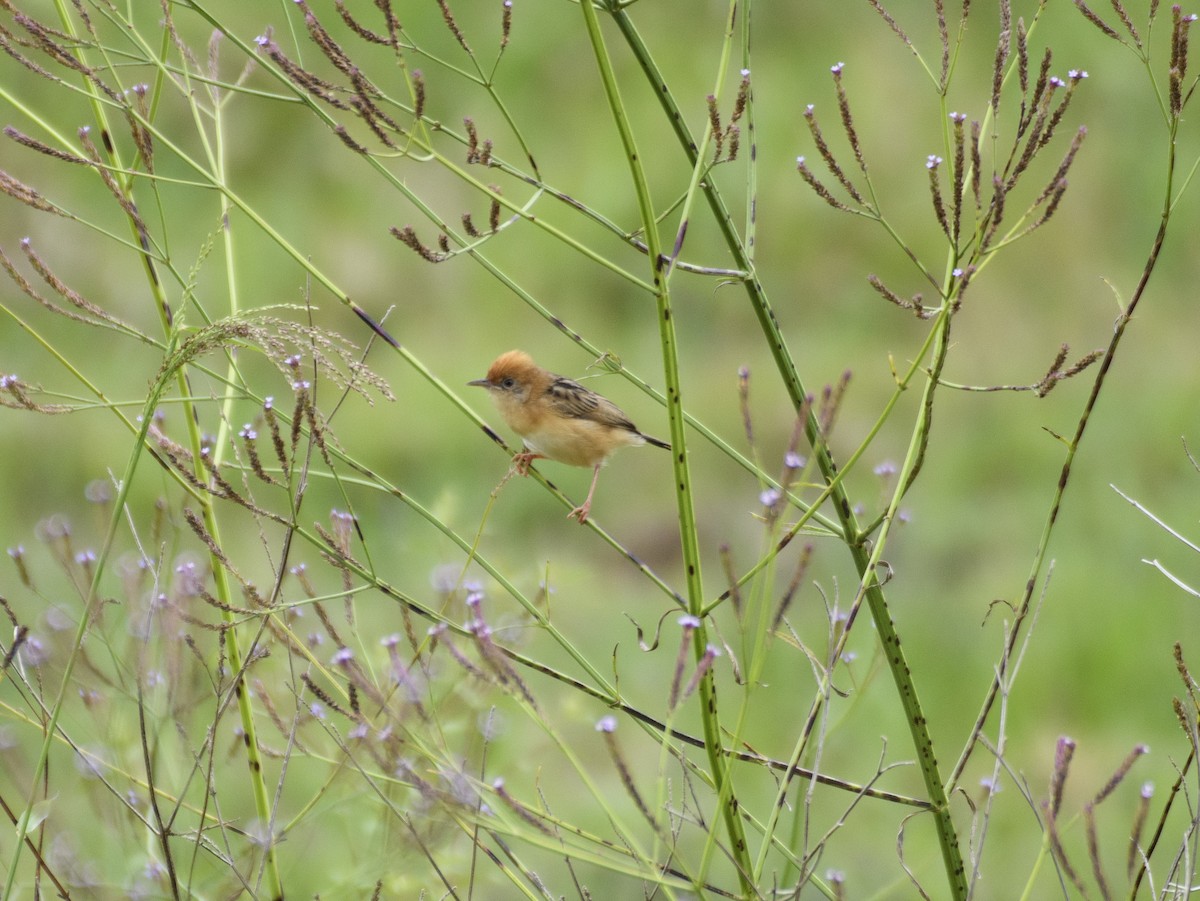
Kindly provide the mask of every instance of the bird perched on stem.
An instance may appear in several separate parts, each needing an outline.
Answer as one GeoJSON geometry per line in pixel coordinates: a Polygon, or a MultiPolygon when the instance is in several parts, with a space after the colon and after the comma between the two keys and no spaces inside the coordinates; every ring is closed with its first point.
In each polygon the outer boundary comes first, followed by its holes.
{"type": "Polygon", "coordinates": [[[541,368],[524,351],[514,350],[503,354],[492,363],[485,378],[469,381],[469,385],[487,388],[506,423],[523,439],[525,450],[515,455],[513,459],[518,474],[527,475],[531,462],[537,459],[548,459],[576,466],[593,468],[594,474],[585,502],[567,515],[586,523],[601,468],[613,452],[622,447],[649,444],[670,450],[668,443],[642,433],[615,404],[579,383],[541,368]]]}

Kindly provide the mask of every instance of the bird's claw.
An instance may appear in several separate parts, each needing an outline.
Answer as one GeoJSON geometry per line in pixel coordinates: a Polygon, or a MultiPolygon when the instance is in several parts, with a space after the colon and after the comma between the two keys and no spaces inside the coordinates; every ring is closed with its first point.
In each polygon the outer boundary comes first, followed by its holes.
{"type": "Polygon", "coordinates": [[[532,461],[541,457],[540,454],[529,452],[523,452],[515,454],[512,461],[516,473],[521,476],[527,476],[529,472],[532,461]]]}

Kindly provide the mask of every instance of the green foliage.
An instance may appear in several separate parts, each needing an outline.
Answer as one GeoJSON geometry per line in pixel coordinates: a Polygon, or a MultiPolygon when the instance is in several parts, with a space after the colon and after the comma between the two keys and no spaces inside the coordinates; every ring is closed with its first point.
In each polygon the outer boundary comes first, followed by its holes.
{"type": "Polygon", "coordinates": [[[1137,563],[1154,536],[1121,497],[1165,524],[1193,497],[1186,456],[1167,438],[1194,418],[1190,384],[1170,370],[1195,360],[1171,237],[1195,227],[1186,192],[1196,151],[1185,126],[1191,17],[1178,8],[1028,4],[727,4],[410,4],[351,2],[128,4],[0,1],[2,151],[0,448],[9,466],[0,494],[11,565],[0,592],[13,635],[0,643],[0,801],[13,829],[2,842],[6,886],[74,896],[583,897],[1182,897],[1195,875],[1196,696],[1184,623],[1195,561],[1137,563]],[[504,461],[518,448],[463,385],[510,346],[596,385],[675,450],[617,457],[584,529],[564,520],[588,477],[544,462],[522,480],[504,461]],[[1139,793],[1130,772],[1174,787],[1139,793]]]}

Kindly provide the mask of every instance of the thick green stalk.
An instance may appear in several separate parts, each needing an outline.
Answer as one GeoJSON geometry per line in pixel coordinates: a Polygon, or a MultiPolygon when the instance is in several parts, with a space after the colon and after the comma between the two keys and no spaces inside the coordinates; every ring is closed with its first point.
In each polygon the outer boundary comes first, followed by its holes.
{"type": "MultiPolygon", "coordinates": [[[[695,514],[686,445],[686,426],[682,404],[675,329],[669,287],[664,275],[664,260],[649,188],[630,124],[627,119],[594,7],[586,0],[580,4],[607,98],[624,147],[638,202],[647,244],[647,252],[656,296],[662,351],[682,552],[685,564],[688,606],[699,624],[693,631],[694,652],[698,664],[708,653],[707,630],[699,616],[703,603],[703,589],[695,514]]],[[[711,666],[699,685],[699,698],[706,752],[730,844],[729,850],[744,894],[749,898],[755,892],[750,878],[751,865],[738,802],[734,794],[729,763],[723,754],[715,684],[711,666]]],[[[708,863],[707,858],[697,877],[703,879],[708,863]]],[[[711,840],[705,851],[711,857],[711,840]]]]}
{"type": "MultiPolygon", "coordinates": [[[[875,623],[888,665],[902,703],[931,805],[948,880],[954,899],[966,898],[967,891],[964,866],[945,791],[937,767],[930,736],[911,675],[874,568],[874,562],[843,485],[834,481],[839,471],[827,448],[815,413],[810,406],[805,422],[805,431],[819,469],[832,488],[830,496],[843,529],[860,584],[875,623]]],[[[802,411],[806,394],[751,257],[712,178],[705,180],[702,187],[715,219],[738,267],[748,274],[742,282],[795,410],[802,411]]],[[[665,114],[692,166],[700,153],[658,67],[625,9],[613,9],[613,18],[657,94],[665,114]]]]}

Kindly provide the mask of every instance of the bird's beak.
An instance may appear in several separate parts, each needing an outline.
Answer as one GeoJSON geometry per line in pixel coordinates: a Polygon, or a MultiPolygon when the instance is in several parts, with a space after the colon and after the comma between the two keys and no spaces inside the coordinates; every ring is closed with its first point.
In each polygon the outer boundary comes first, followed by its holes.
{"type": "Polygon", "coordinates": [[[465,384],[469,386],[474,386],[488,388],[492,388],[492,383],[486,377],[481,379],[472,380],[465,384]]]}

